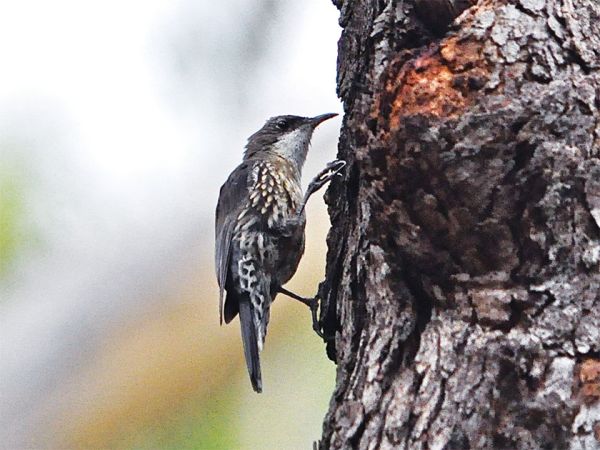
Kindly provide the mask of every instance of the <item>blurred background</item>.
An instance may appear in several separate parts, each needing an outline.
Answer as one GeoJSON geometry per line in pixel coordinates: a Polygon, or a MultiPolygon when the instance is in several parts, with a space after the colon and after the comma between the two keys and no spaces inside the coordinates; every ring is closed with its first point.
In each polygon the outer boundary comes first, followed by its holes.
{"type": "MultiPolygon", "coordinates": [[[[237,320],[229,326],[218,327],[217,291],[213,265],[214,213],[219,187],[241,159],[245,140],[271,116],[281,114],[312,115],[342,111],[335,94],[336,49],[339,32],[336,8],[327,0],[284,2],[273,0],[231,0],[216,2],[184,0],[106,0],[102,2],[24,0],[0,3],[0,391],[0,448],[237,449],[308,449],[321,434],[321,425],[335,381],[335,366],[326,359],[322,343],[312,331],[308,308],[282,296],[276,301],[263,354],[264,394],[256,395],[251,388],[244,364],[237,320]]],[[[325,238],[329,223],[320,194],[308,204],[307,252],[289,288],[307,297],[314,294],[324,272],[325,238]]],[[[315,134],[304,173],[304,184],[335,155],[340,117],[323,124],[315,134]]]]}

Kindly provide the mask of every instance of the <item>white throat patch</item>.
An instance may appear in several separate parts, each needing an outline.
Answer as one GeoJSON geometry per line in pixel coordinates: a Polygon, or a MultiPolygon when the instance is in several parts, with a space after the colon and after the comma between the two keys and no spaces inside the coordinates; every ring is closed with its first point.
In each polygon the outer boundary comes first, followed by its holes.
{"type": "Polygon", "coordinates": [[[312,133],[311,130],[305,127],[301,127],[293,131],[284,135],[273,145],[272,149],[278,154],[289,160],[296,162],[299,170],[303,166],[312,133]]]}

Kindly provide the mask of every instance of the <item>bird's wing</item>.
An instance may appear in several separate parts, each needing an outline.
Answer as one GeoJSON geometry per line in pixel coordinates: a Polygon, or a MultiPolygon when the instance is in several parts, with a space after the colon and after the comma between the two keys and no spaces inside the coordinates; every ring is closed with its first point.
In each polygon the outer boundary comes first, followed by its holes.
{"type": "Polygon", "coordinates": [[[216,272],[219,288],[219,308],[220,322],[222,325],[223,317],[223,302],[225,286],[229,269],[229,263],[231,255],[231,243],[233,236],[234,230],[238,221],[238,217],[248,194],[248,163],[242,163],[233,171],[226,182],[221,188],[218,202],[216,210],[215,243],[215,264],[216,272]]]}

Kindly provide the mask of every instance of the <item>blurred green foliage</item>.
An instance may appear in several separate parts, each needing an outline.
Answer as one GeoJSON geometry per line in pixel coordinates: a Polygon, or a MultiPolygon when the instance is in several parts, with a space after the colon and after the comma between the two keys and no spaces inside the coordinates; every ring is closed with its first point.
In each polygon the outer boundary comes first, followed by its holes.
{"type": "Polygon", "coordinates": [[[216,392],[211,401],[202,404],[202,408],[198,409],[198,405],[190,406],[190,410],[185,410],[171,418],[162,425],[151,430],[142,430],[140,440],[128,448],[135,450],[159,449],[166,450],[193,449],[224,450],[240,448],[240,437],[235,424],[238,420],[236,413],[239,407],[238,393],[236,389],[230,389],[226,382],[220,392],[216,392]]]}
{"type": "Polygon", "coordinates": [[[5,276],[19,251],[29,236],[25,226],[25,193],[24,170],[16,164],[10,164],[7,162],[0,162],[0,277],[5,276]]]}

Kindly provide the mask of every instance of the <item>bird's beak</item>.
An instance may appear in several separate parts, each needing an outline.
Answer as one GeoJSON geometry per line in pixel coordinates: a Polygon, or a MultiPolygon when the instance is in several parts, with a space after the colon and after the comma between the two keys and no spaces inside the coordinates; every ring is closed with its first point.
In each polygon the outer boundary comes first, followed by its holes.
{"type": "Polygon", "coordinates": [[[315,127],[317,126],[321,123],[329,119],[337,116],[339,114],[335,113],[327,113],[309,119],[311,124],[315,127]]]}

